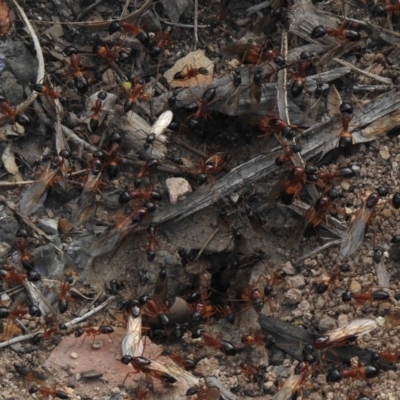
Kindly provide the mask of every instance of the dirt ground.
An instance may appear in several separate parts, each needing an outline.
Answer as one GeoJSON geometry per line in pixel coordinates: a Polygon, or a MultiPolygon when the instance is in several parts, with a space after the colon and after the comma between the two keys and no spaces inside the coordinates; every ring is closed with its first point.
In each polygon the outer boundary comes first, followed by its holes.
{"type": "MultiPolygon", "coordinates": [[[[108,23],[101,27],[75,25],[78,21],[104,21],[130,15],[143,6],[144,1],[23,1],[19,3],[36,33],[43,52],[46,79],[66,98],[60,113],[52,96],[42,96],[23,110],[31,119],[31,125],[16,132],[14,109],[29,96],[40,72],[33,39],[14,3],[0,1],[0,93],[12,107],[9,116],[0,120],[0,260],[2,269],[22,274],[21,249],[15,242],[16,231],[24,228],[28,234],[27,254],[31,255],[42,281],[34,283],[42,295],[39,301],[56,310],[52,319],[24,314],[2,319],[0,370],[0,399],[46,398],[60,389],[72,399],[186,399],[186,390],[195,382],[204,389],[197,399],[292,399],[296,392],[305,399],[397,399],[398,319],[395,312],[400,295],[397,270],[400,212],[394,196],[399,190],[400,145],[398,135],[397,94],[398,16],[387,19],[365,2],[277,3],[252,11],[262,1],[198,1],[198,13],[190,0],[161,0],[150,5],[147,13],[131,21],[151,35],[149,41],[123,31],[109,34],[108,23]],[[250,345],[242,343],[242,335],[262,335],[259,314],[271,316],[314,338],[364,317],[377,322],[377,328],[352,343],[361,356],[358,367],[339,355],[335,363],[320,352],[320,363],[309,363],[309,373],[285,395],[275,397],[302,357],[305,342],[290,336],[250,345]],[[154,297],[159,308],[155,314],[143,307],[145,343],[144,358],[171,363],[164,350],[195,360],[196,367],[172,386],[165,385],[153,375],[154,392],[140,394],[145,374],[125,375],[134,370],[121,362],[121,343],[126,331],[126,301],[146,294],[154,297]],[[292,208],[277,200],[266,210],[273,188],[288,177],[297,156],[289,139],[282,151],[283,138],[273,126],[275,118],[282,118],[282,75],[276,59],[287,29],[290,35],[286,70],[288,113],[304,163],[320,167],[319,173],[349,167],[354,177],[334,179],[330,184],[303,179],[292,208]],[[19,201],[50,162],[52,156],[67,145],[73,154],[67,166],[60,167],[42,208],[27,216],[19,201]],[[358,24],[345,29],[363,31],[356,47],[342,32],[318,41],[302,31],[297,19],[309,9],[313,12],[304,29],[312,30],[318,23],[311,16],[342,22],[344,16],[383,28],[377,32],[358,24]],[[369,221],[363,220],[360,233],[366,237],[358,250],[346,258],[340,251],[340,240],[348,240],[346,230],[369,194],[377,191],[381,197],[369,221]],[[318,197],[332,192],[333,187],[339,194],[319,226],[300,236],[300,247],[286,245],[307,214],[303,204],[313,205],[318,197]],[[81,225],[76,221],[83,204],[78,200],[97,149],[107,152],[97,193],[89,194],[91,215],[81,225]],[[327,384],[326,376],[331,369],[364,371],[362,365],[380,369],[377,377],[349,379],[327,384]],[[169,107],[179,128],[171,126],[146,148],[144,144],[157,117],[169,107]],[[215,339],[228,341],[235,346],[237,355],[231,356],[191,338],[199,327],[215,339]],[[173,205],[166,180],[177,176],[186,178],[191,191],[173,205]],[[124,113],[127,97],[143,77],[146,92],[152,95],[133,100],[133,113],[124,113]],[[163,199],[139,197],[122,206],[118,200],[122,191],[161,194],[163,199]],[[59,312],[60,286],[67,276],[74,278],[67,295],[68,311],[59,312]],[[339,104],[352,103],[355,113],[348,130],[343,127],[339,104]],[[256,311],[250,296],[256,288],[261,293],[266,284],[273,286],[272,295],[261,295],[262,307],[256,311]],[[172,79],[174,73],[202,67],[209,72],[187,80],[172,79]],[[76,46],[81,62],[73,78],[66,46],[76,46]],[[305,74],[299,66],[299,53],[306,48],[315,53],[305,74]],[[368,294],[366,302],[342,301],[342,293],[346,291],[368,294]],[[340,132],[355,132],[350,146],[342,152],[338,149],[340,132]],[[216,89],[216,98],[203,104],[204,114],[195,114],[207,89],[216,89]],[[82,71],[88,83],[88,91],[80,94],[73,82],[82,71]],[[109,104],[96,112],[97,92],[106,91],[109,104]],[[111,134],[120,133],[123,141],[112,159],[111,134]],[[106,59],[94,54],[93,47],[106,43],[102,50],[119,53],[106,59]],[[196,303],[207,308],[198,324],[192,321],[196,303]],[[91,335],[99,325],[113,327],[110,335],[91,335]],[[291,86],[293,79],[301,79],[301,96],[293,96],[291,86]],[[41,338],[7,343],[10,339],[42,332],[41,338]],[[195,50],[201,50],[201,58],[174,64],[195,50]],[[107,303],[105,307],[77,324],[70,322],[107,303]],[[389,299],[371,301],[372,291],[383,290],[389,299]],[[174,27],[170,37],[161,44],[161,28],[174,27]],[[370,357],[371,353],[389,352],[392,357],[377,361],[370,357]],[[222,157],[214,171],[206,173],[214,155],[222,157]],[[119,169],[117,176],[109,177],[106,172],[114,161],[119,169]],[[285,162],[278,169],[273,160],[285,150],[285,162]],[[242,78],[239,93],[232,83],[237,70],[242,78]],[[147,214],[138,224],[131,222],[138,209],[147,214]],[[245,59],[251,51],[248,42],[257,48],[254,62],[245,59]],[[189,329],[181,339],[175,329],[187,323],[189,329]],[[144,169],[151,159],[159,158],[157,169],[144,169]],[[163,327],[157,314],[164,311],[170,321],[163,327]],[[190,302],[191,296],[206,286],[200,300],[190,302]],[[89,126],[96,113],[101,123],[97,130],[89,126]],[[322,295],[316,291],[322,281],[330,285],[322,295]],[[43,389],[39,394],[28,393],[33,384],[43,389]],[[268,118],[267,129],[260,129],[260,117],[268,118]],[[120,62],[119,50],[129,54],[128,61],[120,62]],[[156,239],[145,229],[154,222],[156,239]],[[228,321],[227,305],[233,310],[234,323],[228,321]],[[157,255],[148,260],[149,242],[157,255]],[[200,186],[199,173],[206,174],[206,183],[200,186]],[[87,330],[81,337],[75,335],[79,326],[87,330]],[[320,84],[323,90],[320,98],[313,92],[320,84]],[[379,61],[379,53],[388,58],[389,65],[379,61]],[[263,84],[253,83],[258,70],[263,84]],[[207,391],[207,387],[220,386],[220,392],[207,391]],[[178,99],[175,105],[167,104],[173,95],[178,99]],[[155,203],[155,211],[148,212],[150,201],[155,203]],[[343,268],[334,281],[328,277],[343,268]],[[281,6],[282,18],[273,14],[281,6]],[[371,125],[370,137],[364,129],[371,125]]],[[[28,283],[4,278],[1,288],[0,311],[35,304],[28,283]]],[[[4,101],[0,101],[0,111],[5,112],[4,101]]]]}

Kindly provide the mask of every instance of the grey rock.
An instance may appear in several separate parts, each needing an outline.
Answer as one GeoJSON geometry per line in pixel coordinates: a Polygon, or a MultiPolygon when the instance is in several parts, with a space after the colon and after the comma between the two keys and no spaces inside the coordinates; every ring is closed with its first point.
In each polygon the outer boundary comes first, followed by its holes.
{"type": "Polygon", "coordinates": [[[5,71],[0,74],[0,86],[2,89],[2,94],[7,100],[11,104],[15,104],[23,99],[24,95],[23,88],[18,84],[17,80],[13,74],[9,71],[5,71]]]}
{"type": "Polygon", "coordinates": [[[54,235],[58,233],[58,221],[54,219],[46,218],[40,218],[38,222],[40,228],[45,232],[49,234],[53,234],[54,235]]]}
{"type": "Polygon", "coordinates": [[[5,242],[0,242],[0,257],[4,257],[10,251],[11,247],[12,246],[5,242]]]}
{"type": "Polygon", "coordinates": [[[0,227],[1,225],[0,234],[0,242],[5,242],[10,245],[14,245],[14,241],[15,235],[19,227],[17,221],[6,211],[1,211],[0,214],[0,227]]]}
{"type": "Polygon", "coordinates": [[[334,329],[337,327],[337,323],[336,320],[328,316],[325,316],[321,318],[318,325],[320,332],[326,332],[329,330],[334,329]]]}
{"type": "Polygon", "coordinates": [[[62,276],[65,263],[62,256],[56,251],[54,244],[51,243],[34,249],[31,253],[35,261],[35,267],[38,272],[44,277],[50,279],[58,279],[62,276]]]}

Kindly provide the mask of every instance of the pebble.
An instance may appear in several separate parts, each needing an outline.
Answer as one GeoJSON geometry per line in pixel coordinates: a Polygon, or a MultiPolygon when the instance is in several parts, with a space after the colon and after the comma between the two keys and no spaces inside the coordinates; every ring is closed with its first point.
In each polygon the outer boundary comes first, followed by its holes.
{"type": "Polygon", "coordinates": [[[288,305],[295,305],[299,303],[302,297],[302,291],[298,289],[294,288],[290,288],[284,295],[288,305]]]}
{"type": "Polygon", "coordinates": [[[349,215],[353,213],[352,208],[346,207],[345,208],[345,213],[349,215]]]}
{"type": "Polygon", "coordinates": [[[71,356],[72,359],[77,359],[78,358],[78,354],[76,352],[72,352],[70,356],[71,356]]]}
{"type": "Polygon", "coordinates": [[[382,211],[382,215],[386,218],[390,218],[392,216],[392,212],[391,209],[387,208],[386,208],[382,211]]]}
{"type": "Polygon", "coordinates": [[[360,168],[359,173],[360,177],[366,177],[367,173],[367,169],[365,167],[361,167],[363,168],[360,168]]]}
{"type": "Polygon", "coordinates": [[[169,195],[171,204],[176,204],[178,200],[180,200],[187,194],[191,193],[192,189],[187,180],[183,178],[170,178],[166,179],[166,185],[169,195]]]}
{"type": "Polygon", "coordinates": [[[295,275],[296,272],[293,266],[289,260],[287,263],[286,263],[282,266],[282,270],[288,274],[286,275],[295,275]]]}
{"type": "Polygon", "coordinates": [[[335,328],[336,328],[336,322],[333,318],[328,316],[325,316],[321,318],[318,324],[319,330],[322,332],[326,332],[335,328]]]}
{"type": "Polygon", "coordinates": [[[325,303],[325,301],[323,297],[321,296],[320,296],[317,298],[316,307],[320,309],[323,307],[324,307],[325,303]]]}
{"type": "Polygon", "coordinates": [[[338,326],[341,327],[347,325],[349,322],[348,317],[349,316],[345,314],[341,314],[338,316],[337,323],[338,321],[338,326]]]}
{"type": "Polygon", "coordinates": [[[1,242],[0,245],[0,257],[2,257],[9,253],[11,247],[12,246],[5,242],[1,242]]]}
{"type": "Polygon", "coordinates": [[[9,307],[11,303],[11,298],[7,295],[9,294],[3,293],[0,298],[1,304],[2,302],[4,306],[9,307]]]}
{"type": "Polygon", "coordinates": [[[289,285],[294,288],[304,288],[305,286],[305,280],[303,276],[301,275],[295,275],[297,276],[287,277],[286,279],[289,285]]]}
{"type": "Polygon", "coordinates": [[[38,222],[40,228],[45,232],[49,234],[57,234],[58,232],[58,221],[54,219],[46,218],[40,218],[38,222]]]}
{"type": "Polygon", "coordinates": [[[94,343],[93,341],[92,348],[96,350],[101,348],[103,345],[103,341],[101,340],[96,340],[94,343]]]}
{"type": "Polygon", "coordinates": [[[380,154],[383,159],[386,160],[390,159],[391,155],[390,155],[389,151],[383,149],[379,151],[380,154]]]}
{"type": "Polygon", "coordinates": [[[360,283],[354,280],[352,280],[350,284],[350,287],[349,288],[351,292],[361,292],[361,287],[360,283]]]}
{"type": "Polygon", "coordinates": [[[344,191],[345,189],[347,192],[348,188],[349,190],[350,184],[347,180],[343,180],[340,184],[344,191]]]}

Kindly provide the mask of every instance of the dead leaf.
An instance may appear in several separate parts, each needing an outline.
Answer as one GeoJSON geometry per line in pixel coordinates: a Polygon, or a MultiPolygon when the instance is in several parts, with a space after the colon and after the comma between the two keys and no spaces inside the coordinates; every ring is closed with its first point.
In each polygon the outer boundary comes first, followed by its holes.
{"type": "Polygon", "coordinates": [[[58,224],[58,229],[64,234],[69,232],[74,228],[70,221],[65,218],[61,218],[63,219],[59,219],[58,224]]]}
{"type": "Polygon", "coordinates": [[[10,27],[11,23],[10,12],[9,8],[7,4],[4,0],[0,0],[0,36],[5,35],[8,31],[10,27]]]}
{"type": "Polygon", "coordinates": [[[1,323],[0,342],[9,340],[13,338],[22,334],[22,332],[20,328],[16,325],[11,322],[3,323],[4,322],[1,323]]]}
{"type": "Polygon", "coordinates": [[[333,116],[339,114],[340,112],[340,106],[342,102],[341,96],[340,95],[335,86],[335,85],[331,84],[327,99],[327,108],[329,116],[333,116]]]}
{"type": "Polygon", "coordinates": [[[185,57],[179,59],[172,68],[165,72],[164,75],[171,87],[175,88],[178,87],[192,87],[211,83],[213,80],[213,73],[214,65],[212,61],[206,57],[203,50],[199,50],[190,53],[185,57]],[[178,72],[182,71],[185,69],[199,68],[203,67],[207,69],[209,75],[204,75],[200,74],[196,77],[185,80],[174,80],[174,75],[178,72]]]}
{"type": "Polygon", "coordinates": [[[10,144],[9,143],[5,149],[4,150],[1,159],[4,165],[4,166],[9,173],[15,176],[19,171],[18,167],[15,161],[15,155],[10,144]]]}

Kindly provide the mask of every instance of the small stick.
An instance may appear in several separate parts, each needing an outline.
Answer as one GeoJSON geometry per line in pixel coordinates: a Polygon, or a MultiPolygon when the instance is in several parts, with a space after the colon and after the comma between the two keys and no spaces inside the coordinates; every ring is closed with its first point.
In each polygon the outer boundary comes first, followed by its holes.
{"type": "Polygon", "coordinates": [[[97,0],[91,4],[87,7],[82,10],[75,19],[76,23],[77,22],[79,21],[93,9],[98,5],[102,3],[102,0],[97,0]]]}
{"type": "Polygon", "coordinates": [[[210,236],[203,246],[200,250],[198,254],[195,259],[196,260],[198,260],[201,255],[205,249],[214,237],[218,232],[219,230],[219,226],[210,236]]]}
{"type": "Polygon", "coordinates": [[[293,264],[295,265],[300,263],[306,259],[310,257],[314,256],[324,250],[330,247],[332,247],[338,245],[342,242],[342,239],[338,239],[327,243],[324,245],[299,258],[294,261],[293,264]]]}
{"type": "MultiPolygon", "coordinates": [[[[70,327],[79,323],[95,314],[102,309],[106,307],[109,303],[115,299],[115,296],[110,296],[107,300],[97,307],[85,314],[81,317],[76,318],[71,321],[64,324],[68,327],[70,327]]],[[[0,348],[6,347],[13,344],[18,343],[22,341],[31,339],[32,338],[39,333],[43,333],[44,331],[45,330],[41,330],[33,333],[16,337],[7,341],[3,342],[0,343],[0,348]]]]}
{"type": "Polygon", "coordinates": [[[194,38],[195,42],[194,46],[194,50],[196,50],[198,42],[198,0],[195,0],[194,3],[195,10],[194,11],[194,38]]]}

